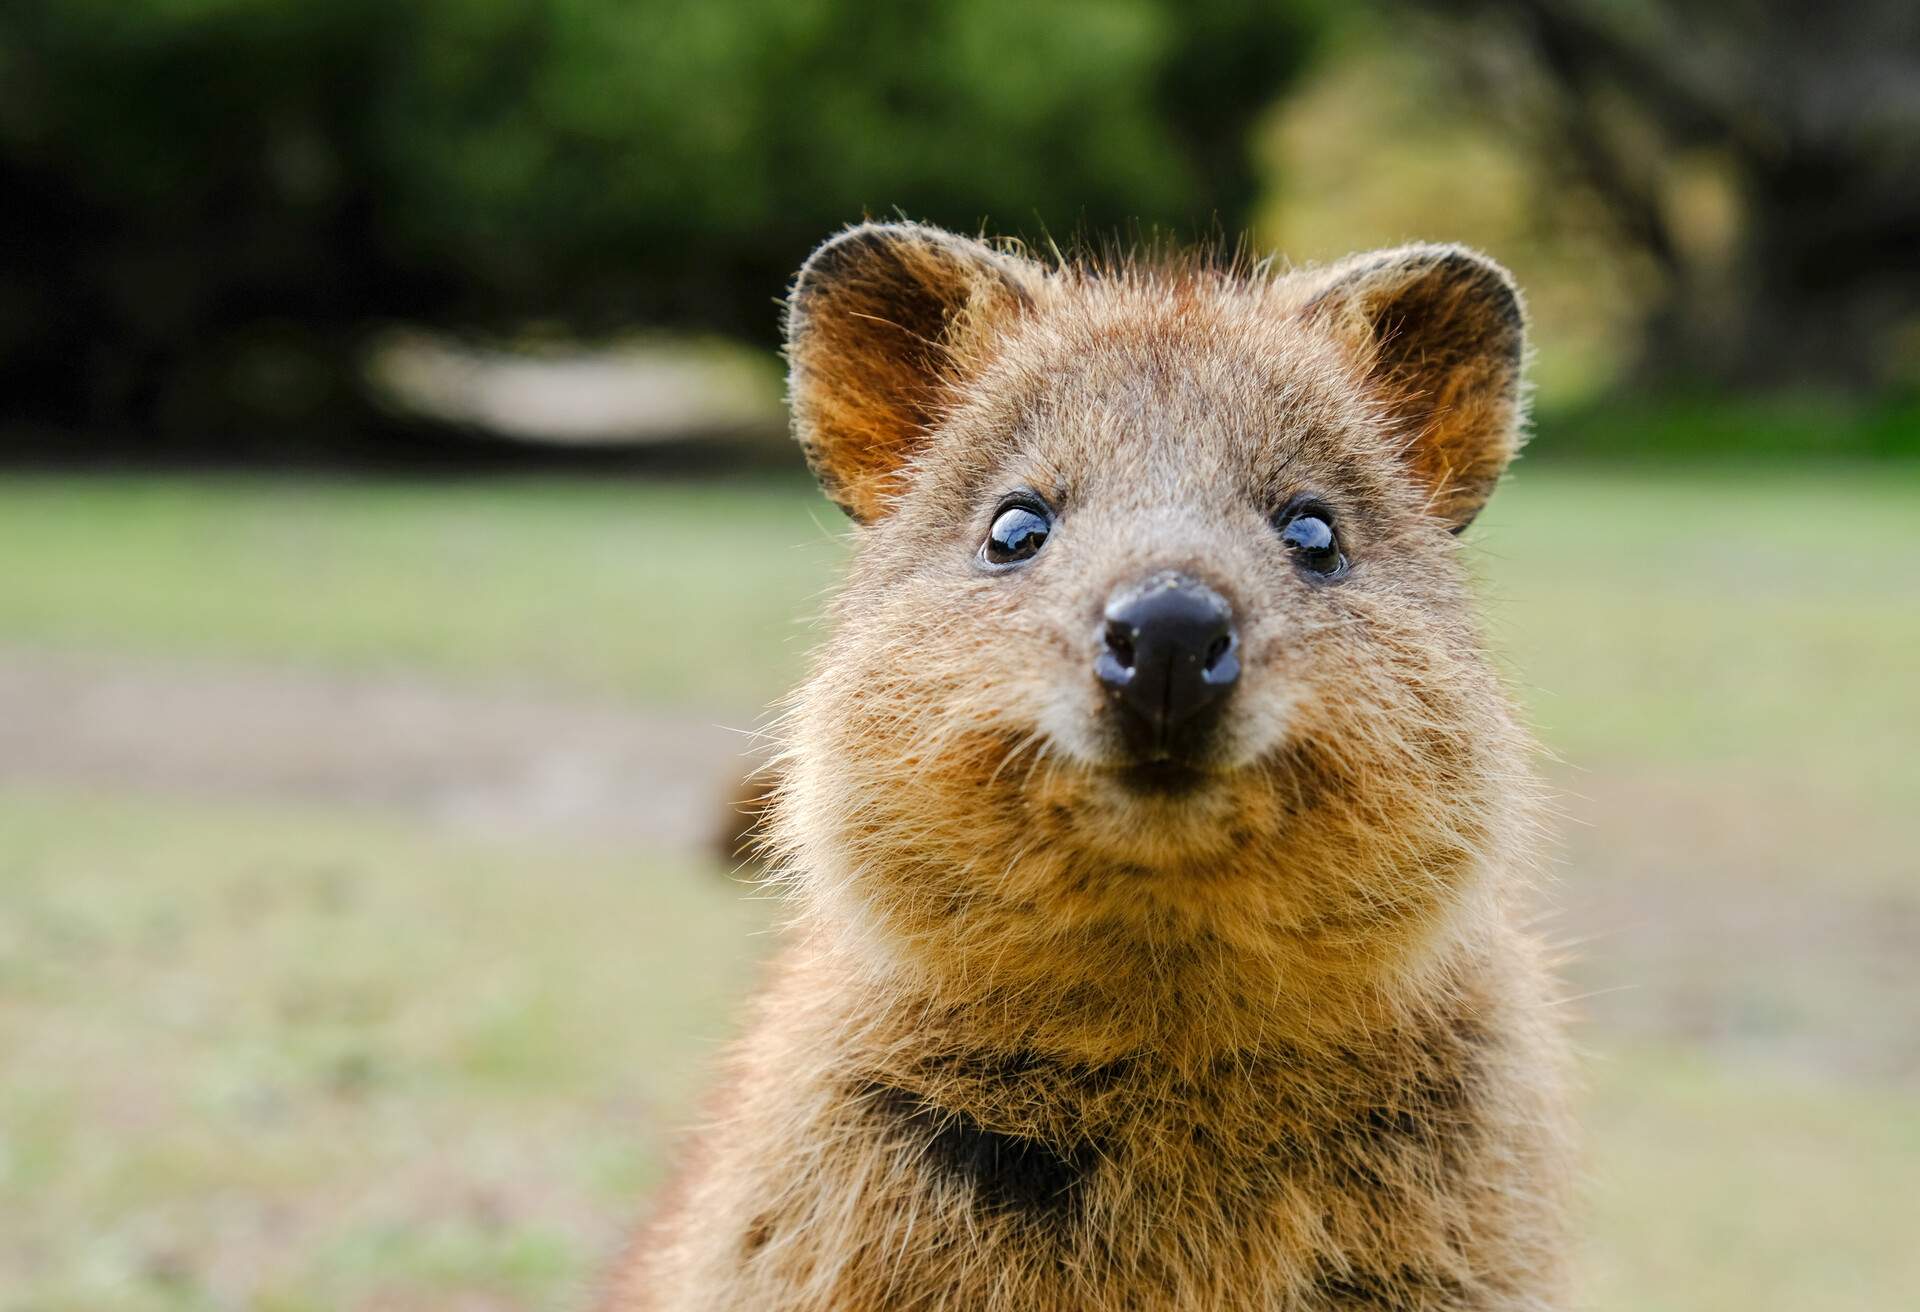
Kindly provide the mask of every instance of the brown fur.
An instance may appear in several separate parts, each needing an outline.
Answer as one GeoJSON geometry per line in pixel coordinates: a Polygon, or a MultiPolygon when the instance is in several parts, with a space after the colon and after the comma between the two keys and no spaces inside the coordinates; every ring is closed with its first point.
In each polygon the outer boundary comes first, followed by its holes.
{"type": "Polygon", "coordinates": [[[858,228],[828,244],[801,273],[789,317],[796,428],[820,479],[861,523],[861,546],[815,671],[791,710],[772,824],[793,916],[788,945],[672,1201],[638,1240],[607,1301],[612,1312],[688,1310],[1541,1309],[1559,1307],[1565,1169],[1561,1050],[1544,967],[1511,908],[1535,835],[1527,746],[1477,640],[1453,532],[1472,518],[1520,440],[1522,321],[1518,298],[1498,266],[1455,248],[1410,247],[1319,271],[1045,266],[947,234],[905,225],[858,228]],[[1112,732],[1088,671],[1104,599],[1126,581],[1167,566],[1189,571],[1234,604],[1245,670],[1197,793],[1142,797],[1115,782],[1112,732]],[[1335,585],[1303,580],[1268,523],[1274,508],[1307,491],[1334,507],[1353,569],[1335,585]],[[1020,485],[1039,491],[1059,513],[1053,537],[1026,569],[991,575],[974,558],[1001,495],[1020,485]]]}

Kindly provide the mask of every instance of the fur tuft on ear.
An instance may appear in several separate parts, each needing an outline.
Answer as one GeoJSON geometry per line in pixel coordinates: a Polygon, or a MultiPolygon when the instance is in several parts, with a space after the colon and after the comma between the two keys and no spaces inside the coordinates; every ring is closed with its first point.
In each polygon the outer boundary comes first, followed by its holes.
{"type": "Polygon", "coordinates": [[[1474,519],[1523,440],[1525,409],[1522,380],[1526,327],[1520,296],[1507,270],[1486,257],[1456,246],[1413,245],[1351,258],[1334,268],[1303,314],[1328,326],[1354,350],[1405,433],[1407,465],[1427,490],[1431,509],[1458,533],[1474,519]]]}
{"type": "Polygon", "coordinates": [[[868,224],[851,228],[826,242],[803,264],[789,299],[786,327],[790,400],[796,437],[826,494],[858,522],[871,523],[886,514],[901,472],[916,450],[949,387],[992,320],[1027,303],[1025,262],[970,239],[919,224],[868,224]]]}

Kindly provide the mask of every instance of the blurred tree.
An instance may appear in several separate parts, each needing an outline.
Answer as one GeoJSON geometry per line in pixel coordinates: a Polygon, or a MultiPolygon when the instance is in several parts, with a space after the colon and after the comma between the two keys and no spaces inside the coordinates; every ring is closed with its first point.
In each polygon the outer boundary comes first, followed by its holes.
{"type": "Polygon", "coordinates": [[[717,330],[772,341],[783,283],[814,242],[861,214],[901,212],[962,228],[1068,232],[1140,222],[1186,230],[1242,222],[1254,187],[1245,143],[1253,119],[1310,55],[1321,20],[1309,0],[1096,0],[1069,6],[1021,0],[684,0],[11,0],[0,8],[0,176],[11,234],[0,257],[0,375],[8,416],[68,430],[139,432],[153,449],[239,448],[336,433],[363,420],[359,356],[370,329],[396,320],[486,334],[543,322],[573,333],[652,324],[717,330]]]}
{"type": "Polygon", "coordinates": [[[1456,66],[1472,72],[1475,93],[1536,150],[1553,175],[1595,199],[1622,240],[1652,263],[1659,287],[1643,336],[1640,375],[1652,380],[1745,385],[1815,383],[1862,387],[1915,378],[1920,329],[1920,5],[1911,0],[1631,0],[1410,0],[1414,8],[1442,16],[1456,66]]]}

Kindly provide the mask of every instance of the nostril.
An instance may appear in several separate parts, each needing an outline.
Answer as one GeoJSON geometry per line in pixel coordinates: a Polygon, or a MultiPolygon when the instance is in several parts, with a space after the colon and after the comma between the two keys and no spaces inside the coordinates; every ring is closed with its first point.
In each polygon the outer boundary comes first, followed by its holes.
{"type": "Polygon", "coordinates": [[[1110,620],[1106,626],[1104,641],[1107,651],[1122,669],[1131,670],[1135,664],[1134,634],[1131,626],[1119,620],[1110,620]]]}
{"type": "Polygon", "coordinates": [[[1203,683],[1218,691],[1224,691],[1236,682],[1240,673],[1237,635],[1230,624],[1209,643],[1204,655],[1201,673],[1203,683]]]}

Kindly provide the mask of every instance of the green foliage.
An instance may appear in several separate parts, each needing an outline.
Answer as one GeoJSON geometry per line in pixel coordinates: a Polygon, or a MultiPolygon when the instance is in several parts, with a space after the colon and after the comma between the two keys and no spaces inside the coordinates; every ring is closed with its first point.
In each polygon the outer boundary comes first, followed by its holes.
{"type": "Polygon", "coordinates": [[[1541,414],[1533,453],[1541,459],[1588,458],[1619,460],[1768,462],[1783,459],[1910,461],[1920,458],[1920,395],[1863,396],[1801,391],[1738,396],[1708,393],[1621,397],[1602,403],[1541,414]]]}
{"type": "Polygon", "coordinates": [[[1067,7],[998,0],[903,6],[880,0],[761,0],[637,4],[611,0],[21,0],[0,10],[0,180],[27,212],[13,215],[25,238],[0,259],[0,350],[11,394],[52,420],[204,423],[208,401],[236,391],[269,419],[333,404],[340,382],[311,363],[382,319],[487,329],[543,320],[586,329],[647,323],[717,328],[771,340],[784,281],[813,243],[849,220],[897,211],[958,227],[1059,234],[1139,223],[1189,230],[1243,222],[1253,186],[1246,141],[1252,119],[1304,62],[1320,23],[1314,8],[1223,0],[1099,0],[1067,7]]]}

